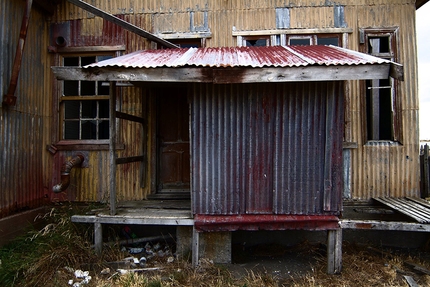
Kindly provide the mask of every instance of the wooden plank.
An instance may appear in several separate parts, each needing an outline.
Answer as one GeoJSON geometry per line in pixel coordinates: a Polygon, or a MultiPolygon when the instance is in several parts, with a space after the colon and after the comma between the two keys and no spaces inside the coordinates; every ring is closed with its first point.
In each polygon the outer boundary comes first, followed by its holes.
{"type": "Polygon", "coordinates": [[[410,287],[419,287],[419,286],[411,276],[404,275],[403,277],[404,277],[407,283],[410,287]]]}
{"type": "Polygon", "coordinates": [[[116,111],[115,115],[117,116],[115,117],[122,119],[136,122],[144,124],[144,118],[140,117],[125,113],[118,111],[116,111]]]}
{"type": "Polygon", "coordinates": [[[408,209],[407,211],[404,206],[401,204],[389,198],[373,198],[377,201],[396,210],[409,217],[421,223],[425,223],[426,222],[426,218],[420,215],[410,213],[408,209]]]}
{"type": "Polygon", "coordinates": [[[389,64],[370,64],[366,65],[343,66],[339,65],[335,66],[316,66],[294,67],[252,68],[251,67],[231,68],[189,67],[165,68],[131,68],[115,67],[93,68],[69,67],[51,67],[58,80],[114,81],[147,82],[212,82],[217,84],[236,83],[287,82],[329,81],[352,80],[379,79],[388,78],[389,64]]]}
{"type": "Polygon", "coordinates": [[[359,220],[343,219],[339,222],[342,229],[347,229],[370,230],[383,230],[404,231],[427,232],[430,232],[430,224],[426,224],[405,222],[377,221],[378,220],[359,220]]]}
{"type": "Polygon", "coordinates": [[[93,13],[93,14],[113,23],[121,27],[138,35],[148,39],[159,44],[169,48],[179,48],[178,46],[173,44],[150,33],[138,27],[119,18],[113,15],[99,9],[83,1],[79,0],[66,0],[69,2],[89,12],[93,13]]]}
{"type": "Polygon", "coordinates": [[[128,157],[116,158],[115,163],[118,164],[122,164],[134,162],[140,161],[144,161],[145,160],[145,156],[141,155],[142,156],[134,156],[128,157]]]}
{"type": "Polygon", "coordinates": [[[210,68],[201,68],[197,67],[189,68],[125,68],[116,67],[96,68],[63,67],[52,67],[53,72],[59,80],[74,80],[103,81],[119,81],[142,82],[211,82],[213,81],[210,68]]]}
{"type": "Polygon", "coordinates": [[[415,270],[425,274],[428,275],[430,275],[430,270],[423,266],[410,261],[406,261],[403,263],[411,267],[415,270]]]}
{"type": "Polygon", "coordinates": [[[233,83],[249,83],[272,82],[296,82],[319,81],[357,80],[360,79],[381,79],[388,78],[389,64],[384,64],[374,65],[364,65],[344,66],[340,65],[334,66],[316,66],[294,67],[281,67],[259,68],[214,68],[213,82],[218,84],[233,83]]]}
{"type": "Polygon", "coordinates": [[[127,46],[123,45],[115,45],[113,46],[95,46],[75,47],[67,47],[57,48],[57,52],[60,53],[71,53],[98,52],[108,52],[125,51],[127,46]]]}
{"type": "Polygon", "coordinates": [[[83,215],[75,215],[71,217],[71,222],[88,223],[115,224],[126,224],[149,225],[153,225],[184,226],[193,226],[194,222],[192,218],[146,218],[132,217],[110,216],[106,216],[102,217],[91,215],[93,216],[83,215]]]}
{"type": "Polygon", "coordinates": [[[316,28],[312,28],[308,29],[290,29],[278,30],[280,29],[272,30],[264,30],[242,31],[232,31],[232,36],[251,36],[272,35],[276,35],[285,34],[290,35],[301,34],[299,35],[306,34],[327,34],[334,33],[332,34],[352,33],[354,29],[350,28],[322,28],[324,29],[316,28]]]}

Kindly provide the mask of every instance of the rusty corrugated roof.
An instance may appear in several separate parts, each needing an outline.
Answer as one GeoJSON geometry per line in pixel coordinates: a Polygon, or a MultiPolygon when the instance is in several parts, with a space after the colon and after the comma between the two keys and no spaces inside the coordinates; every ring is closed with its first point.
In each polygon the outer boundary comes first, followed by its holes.
{"type": "Polygon", "coordinates": [[[269,46],[265,47],[225,47],[151,50],[144,50],[138,51],[122,56],[86,66],[84,67],[112,67],[135,68],[180,67],[188,66],[205,67],[253,67],[257,68],[268,67],[296,67],[312,65],[346,65],[377,64],[390,63],[389,61],[354,51],[334,46],[269,46]]]}

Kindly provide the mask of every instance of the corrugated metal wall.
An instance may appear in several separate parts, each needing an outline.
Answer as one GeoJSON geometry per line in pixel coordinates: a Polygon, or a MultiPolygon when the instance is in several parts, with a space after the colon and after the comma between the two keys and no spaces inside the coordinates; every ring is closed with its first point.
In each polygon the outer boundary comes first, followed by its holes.
{"type": "Polygon", "coordinates": [[[192,113],[192,177],[193,211],[197,214],[323,214],[327,211],[335,213],[341,209],[342,175],[342,158],[343,92],[341,83],[302,83],[298,84],[212,85],[195,85],[193,90],[192,113]],[[325,192],[326,182],[331,183],[325,192]]]}
{"type": "MultiPolygon", "coordinates": [[[[0,134],[1,216],[16,210],[39,205],[43,202],[45,194],[54,199],[89,201],[107,200],[107,177],[109,166],[107,151],[83,151],[87,157],[83,169],[72,169],[72,181],[67,193],[52,196],[51,187],[59,181],[61,165],[78,151],[60,151],[54,156],[46,151],[46,146],[58,140],[57,129],[52,113],[58,109],[52,102],[54,81],[50,70],[53,56],[47,53],[47,48],[51,43],[48,19],[37,10],[33,9],[17,93],[18,99],[16,108],[0,110],[0,134]]],[[[365,27],[399,27],[399,41],[400,63],[405,66],[405,81],[399,83],[403,140],[400,144],[386,143],[366,144],[364,120],[363,102],[358,81],[347,83],[345,120],[346,119],[345,141],[357,143],[358,148],[351,150],[351,197],[357,199],[368,199],[373,196],[419,195],[418,134],[418,109],[415,25],[415,7],[413,0],[345,0],[336,2],[337,6],[344,6],[344,21],[352,31],[348,36],[347,47],[359,51],[359,40],[358,29],[365,27]]],[[[287,7],[290,13],[290,28],[335,28],[334,3],[323,0],[307,0],[295,1],[283,0],[189,1],[130,0],[106,1],[96,0],[88,2],[101,9],[114,14],[142,28],[155,33],[190,32],[191,28],[204,26],[205,16],[207,12],[207,27],[212,36],[206,40],[206,46],[236,46],[236,39],[232,35],[233,27],[238,31],[263,30],[276,30],[276,8],[287,7]]],[[[142,38],[115,26],[63,0],[57,8],[57,12],[51,19],[51,23],[70,21],[70,46],[105,45],[126,45],[126,52],[150,48],[151,44],[142,38]]],[[[19,33],[24,1],[1,1],[0,56],[2,71],[0,79],[2,94],[6,92],[19,33]]],[[[151,164],[146,165],[147,174],[141,176],[144,169],[139,162],[118,166],[118,200],[143,199],[149,192],[151,173],[151,164]]],[[[151,151],[152,139],[142,140],[143,136],[153,134],[150,124],[147,131],[137,124],[121,122],[121,143],[126,149],[118,151],[120,156],[141,154],[142,143],[147,142],[146,150],[151,151]]],[[[150,113],[142,113],[141,106],[145,98],[141,96],[142,90],[137,88],[123,88],[124,111],[147,117],[149,123],[153,120],[150,113]]],[[[256,152],[269,150],[276,153],[276,147],[255,146],[256,152]]],[[[260,203],[267,207],[270,200],[266,198],[260,203]]],[[[259,182],[256,186],[265,187],[264,182],[259,182]]]]}
{"type": "MultiPolygon", "coordinates": [[[[50,134],[52,119],[52,88],[51,83],[50,58],[47,51],[48,41],[48,24],[43,15],[36,10],[32,10],[31,15],[16,92],[17,101],[15,106],[0,108],[0,217],[19,211],[43,205],[47,199],[49,182],[50,182],[51,156],[46,150],[46,145],[51,142],[50,134]]],[[[26,1],[0,1],[0,65],[1,69],[0,86],[1,98],[7,92],[11,76],[14,59],[20,33],[22,18],[26,1]]]]}

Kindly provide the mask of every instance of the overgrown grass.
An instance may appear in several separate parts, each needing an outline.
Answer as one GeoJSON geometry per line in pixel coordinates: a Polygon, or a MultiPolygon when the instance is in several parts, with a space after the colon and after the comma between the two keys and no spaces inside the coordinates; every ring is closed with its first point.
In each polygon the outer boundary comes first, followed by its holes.
{"type": "Polygon", "coordinates": [[[42,230],[30,232],[27,236],[18,238],[10,244],[0,249],[0,286],[68,286],[68,281],[74,277],[67,269],[76,269],[89,270],[92,279],[87,286],[116,287],[122,286],[131,287],[191,286],[212,287],[216,286],[231,287],[257,287],[266,286],[270,287],[287,286],[408,286],[400,270],[405,270],[406,274],[412,275],[420,286],[430,286],[430,276],[413,272],[403,265],[404,260],[412,260],[417,263],[428,267],[430,264],[424,260],[409,257],[402,254],[391,256],[386,256],[373,252],[365,247],[345,243],[343,253],[343,270],[341,275],[326,275],[326,257],[313,246],[307,243],[303,246],[299,247],[294,251],[309,257],[313,270],[305,274],[292,274],[287,278],[273,277],[270,272],[257,272],[253,270],[245,270],[241,276],[233,276],[228,266],[213,264],[209,261],[203,260],[197,268],[193,268],[188,261],[175,261],[171,263],[153,262],[147,264],[160,268],[154,271],[132,272],[122,275],[113,270],[106,274],[101,276],[100,271],[107,266],[106,262],[118,261],[130,255],[120,251],[119,246],[105,247],[102,257],[97,256],[91,247],[92,225],[77,225],[70,222],[70,216],[75,212],[71,206],[57,206],[44,216],[48,221],[46,226],[42,230]]]}

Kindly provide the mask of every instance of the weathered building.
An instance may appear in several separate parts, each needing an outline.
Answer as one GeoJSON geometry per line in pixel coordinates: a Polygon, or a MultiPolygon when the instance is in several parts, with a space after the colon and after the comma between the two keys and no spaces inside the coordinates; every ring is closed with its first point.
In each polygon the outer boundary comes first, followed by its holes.
{"type": "Polygon", "coordinates": [[[358,1],[207,1],[91,1],[94,9],[77,0],[51,2],[27,0],[2,2],[1,59],[2,72],[0,86],[5,95],[1,117],[1,206],[2,216],[24,209],[42,205],[48,200],[95,201],[111,203],[111,213],[115,213],[115,203],[121,201],[138,201],[168,194],[173,197],[191,198],[195,221],[200,229],[231,230],[238,225],[247,230],[259,225],[267,228],[292,228],[291,218],[267,217],[263,223],[258,221],[266,215],[310,215],[319,225],[297,224],[301,228],[337,229],[326,222],[338,222],[343,200],[368,201],[376,197],[419,197],[419,157],[417,67],[415,11],[427,1],[398,0],[358,1]],[[168,58],[182,50],[157,51],[151,64],[145,55],[131,52],[175,47],[204,47],[191,63],[193,49],[188,49],[189,57],[168,58]],[[336,62],[336,54],[322,49],[294,50],[297,45],[331,45],[348,49],[342,63],[336,62]],[[391,77],[365,76],[376,68],[389,62],[400,63],[405,71],[404,76],[391,64],[391,77]],[[285,49],[250,48],[248,54],[220,47],[287,46],[292,55],[281,58],[285,49]],[[69,68],[81,72],[54,77],[50,66],[69,68]],[[355,58],[352,50],[388,60],[384,63],[355,58]],[[230,227],[221,226],[225,219],[205,216],[250,215],[246,220],[230,217],[230,227]],[[78,169],[63,164],[78,155],[84,159],[78,169]],[[19,42],[25,44],[21,59],[14,59],[19,42]],[[293,55],[307,63],[296,62],[282,70],[282,65],[292,59],[293,55]],[[356,76],[345,76],[343,67],[349,67],[356,76]],[[245,56],[235,68],[235,55],[245,56]],[[370,65],[373,69],[359,70],[360,65],[370,65]],[[125,61],[112,59],[127,54],[125,61]],[[265,66],[260,66],[266,56],[270,59],[265,66]],[[311,66],[323,66],[316,73],[311,66]],[[27,18],[28,30],[22,33],[27,18]],[[17,89],[11,90],[15,78],[17,89]],[[327,77],[314,77],[325,72],[327,77]]]}

